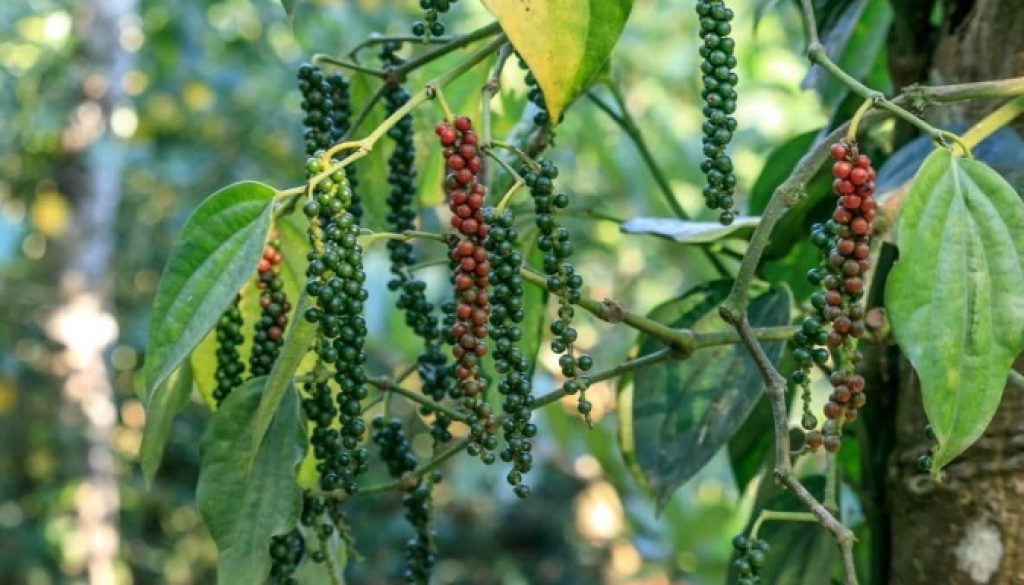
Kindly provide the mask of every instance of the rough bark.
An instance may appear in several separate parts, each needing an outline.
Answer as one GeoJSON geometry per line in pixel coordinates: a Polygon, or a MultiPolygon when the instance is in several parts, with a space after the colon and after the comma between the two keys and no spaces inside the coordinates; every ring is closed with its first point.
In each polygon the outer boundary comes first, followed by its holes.
{"type": "MultiPolygon", "coordinates": [[[[939,484],[917,470],[916,459],[928,448],[919,387],[911,367],[904,362],[889,389],[896,397],[895,444],[888,465],[888,498],[891,533],[890,582],[896,585],[926,584],[931,585],[1024,584],[1024,392],[1007,388],[999,412],[981,439],[946,469],[945,480],[939,484]]],[[[960,0],[945,3],[946,26],[931,51],[925,82],[956,83],[1024,75],[1024,0],[960,0]]],[[[928,115],[942,125],[957,122],[968,125],[995,107],[991,102],[980,102],[960,108],[944,108],[928,115]]],[[[893,70],[895,75],[905,75],[905,70],[893,70]]]]}

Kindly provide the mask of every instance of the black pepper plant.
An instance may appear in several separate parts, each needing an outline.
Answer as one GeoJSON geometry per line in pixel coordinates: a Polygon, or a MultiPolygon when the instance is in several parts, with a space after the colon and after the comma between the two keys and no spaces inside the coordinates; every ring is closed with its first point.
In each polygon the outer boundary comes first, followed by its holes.
{"type": "MultiPolygon", "coordinates": [[[[371,36],[342,58],[317,55],[297,69],[304,151],[295,155],[304,182],[281,190],[253,181],[230,185],[203,201],[182,230],[157,291],[144,372],[147,420],[141,455],[145,477],[152,480],[173,418],[196,384],[215,410],[203,442],[197,505],[219,546],[219,583],[297,583],[310,566],[332,583],[342,583],[346,560],[358,557],[345,514],[360,498],[397,492],[411,528],[400,573],[404,582],[426,584],[446,552],[435,539],[434,494],[449,459],[465,452],[501,469],[514,495],[529,498],[544,430],[533,412],[566,399],[590,426],[602,424],[593,386],[625,375],[618,405],[620,447],[628,467],[662,504],[735,436],[734,461],[771,454],[755,473],[737,463],[736,477],[762,491],[749,529],[733,540],[732,583],[778,583],[779,562],[767,552],[774,533],[758,533],[765,522],[825,529],[838,544],[842,582],[857,583],[852,527],[838,513],[838,478],[850,461],[846,441],[870,448],[872,379],[865,344],[896,344],[917,371],[927,417],[928,454],[915,463],[935,477],[976,440],[995,412],[1011,362],[1024,348],[1024,237],[1001,237],[1024,225],[1024,205],[1006,181],[972,155],[970,148],[1005,122],[1011,103],[961,137],[931,125],[904,107],[910,96],[884,97],[845,72],[822,51],[811,2],[801,2],[811,59],[864,103],[849,120],[824,130],[770,197],[739,230],[688,219],[651,154],[606,63],[631,9],[630,0],[483,1],[497,21],[447,37],[441,19],[455,0],[422,0],[412,37],[371,36]],[[677,217],[637,222],[686,246],[699,245],[721,274],[644,315],[588,289],[592,263],[579,264],[578,247],[599,255],[586,224],[600,217],[573,189],[572,156],[551,143],[552,131],[584,93],[619,125],[639,148],[677,217]],[[862,131],[890,114],[936,143],[903,194],[888,198],[870,157],[892,153],[883,136],[862,131]],[[492,106],[507,59],[515,54],[527,71],[523,122],[537,132],[496,139],[492,106]],[[388,283],[386,305],[398,312],[418,355],[408,363],[397,363],[394,339],[376,340],[366,311],[375,279],[388,283]],[[454,114],[445,92],[490,62],[492,69],[478,119],[454,114]],[[767,249],[781,247],[818,258],[797,270],[812,290],[788,292],[798,278],[762,269],[767,249]],[[638,332],[638,353],[597,369],[589,351],[627,327],[638,332]],[[364,200],[355,195],[354,165],[372,156],[386,157],[386,176],[376,177],[363,165],[364,200]],[[419,196],[425,178],[438,173],[444,206],[425,205],[419,196]],[[363,263],[367,249],[386,241],[388,276],[363,263]],[[410,75],[444,57],[450,68],[426,84],[412,84],[410,75]],[[365,76],[378,86],[372,97],[358,99],[348,76],[365,76]],[[415,428],[430,428],[430,453],[414,450],[415,428]],[[770,422],[750,416],[760,397],[769,404],[770,422]],[[415,110],[442,118],[433,128],[418,127],[415,110]],[[590,32],[576,15],[584,9],[603,24],[590,32]],[[406,418],[393,416],[397,399],[416,403],[406,418]],[[439,168],[423,168],[416,147],[428,149],[439,168]],[[800,409],[800,429],[788,429],[789,409],[800,409]],[[448,270],[444,279],[421,277],[432,266],[448,270]],[[376,57],[357,62],[358,51],[378,45],[376,57]],[[601,101],[604,88],[612,91],[618,111],[601,101]],[[796,458],[814,458],[815,465],[794,466],[796,458]],[[704,371],[721,372],[721,379],[702,380],[704,371]],[[883,245],[899,252],[879,261],[883,245]],[[936,331],[936,324],[949,322],[952,334],[936,331]]],[[[705,204],[730,225],[746,202],[728,149],[738,133],[737,45],[731,34],[735,13],[720,0],[698,0],[692,23],[702,45],[690,59],[703,75],[701,160],[676,153],[672,164],[703,172],[705,204]]],[[[994,82],[985,88],[916,88],[913,99],[1019,95],[1019,86],[994,82]]],[[[810,578],[830,582],[832,570],[810,578]]]]}

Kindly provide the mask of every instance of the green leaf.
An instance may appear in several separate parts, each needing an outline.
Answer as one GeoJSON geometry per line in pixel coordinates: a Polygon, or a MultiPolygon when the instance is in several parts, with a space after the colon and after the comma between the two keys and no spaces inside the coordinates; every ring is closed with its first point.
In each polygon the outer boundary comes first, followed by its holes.
{"type": "Polygon", "coordinates": [[[1009,184],[982,162],[957,158],[945,149],[938,149],[925,160],[912,183],[900,215],[897,240],[900,256],[888,278],[885,303],[896,339],[920,377],[924,407],[938,443],[934,455],[935,472],[965,450],[984,432],[999,404],[1011,364],[1024,348],[1024,221],[1024,205],[1009,184]]]}
{"type": "Polygon", "coordinates": [[[558,120],[564,110],[601,71],[621,33],[629,16],[633,4],[632,0],[521,0],[513,2],[505,0],[483,0],[484,4],[498,20],[512,44],[533,72],[543,93],[552,120],[558,120]]]}
{"type": "MultiPolygon", "coordinates": [[[[738,344],[700,349],[685,361],[667,362],[638,370],[634,376],[634,386],[639,389],[633,396],[632,421],[637,462],[662,507],[674,491],[699,471],[733,435],[751,412],[762,392],[763,384],[759,373],[745,348],[738,344]]],[[[690,327],[698,330],[721,329],[724,325],[713,309],[719,305],[731,287],[729,281],[717,281],[690,291],[679,299],[656,309],[651,316],[676,328],[690,327]]],[[[792,300],[788,290],[784,288],[766,293],[752,300],[748,309],[748,318],[754,327],[789,325],[792,300]]],[[[658,350],[660,343],[645,337],[640,340],[640,356],[658,350]]],[[[764,344],[769,358],[776,362],[782,353],[783,342],[764,344]]]]}
{"type": "Polygon", "coordinates": [[[286,533],[297,524],[301,506],[301,491],[295,480],[296,467],[302,459],[306,448],[306,438],[296,390],[290,385],[251,468],[247,469],[240,454],[247,450],[252,441],[249,422],[257,407],[267,379],[260,377],[248,381],[229,395],[213,418],[201,441],[201,466],[197,488],[197,506],[216,543],[219,552],[218,584],[263,583],[270,571],[269,541],[272,536],[286,533]]]}
{"type": "Polygon", "coordinates": [[[761,217],[737,217],[732,224],[726,226],[717,221],[709,222],[676,219],[672,218],[641,217],[630,219],[620,225],[621,232],[635,234],[649,234],[664,237],[685,244],[703,244],[710,243],[727,238],[737,238],[748,239],[759,222],[761,217]]]}
{"type": "Polygon", "coordinates": [[[192,351],[215,325],[236,294],[255,271],[268,233],[275,189],[257,182],[241,182],[229,186],[213,194],[200,205],[186,223],[173,248],[158,287],[154,301],[144,371],[147,402],[158,402],[151,395],[192,351]]]}
{"type": "Polygon", "coordinates": [[[164,381],[163,385],[145,405],[146,419],[140,450],[140,462],[146,483],[150,485],[160,464],[166,443],[170,434],[173,419],[187,404],[192,391],[193,377],[189,362],[185,361],[181,366],[164,381]]]}
{"type": "Polygon", "coordinates": [[[280,0],[282,6],[285,12],[290,20],[293,16],[297,0],[280,0]]]}
{"type": "MultiPolygon", "coordinates": [[[[829,533],[816,522],[797,522],[767,521],[760,528],[758,537],[768,542],[770,546],[761,573],[761,583],[796,585],[818,585],[831,582],[828,577],[832,575],[840,559],[835,542],[829,533]]],[[[807,512],[806,508],[792,493],[777,486],[773,481],[762,482],[757,505],[751,515],[751,525],[762,510],[794,512],[807,512]]],[[[800,479],[802,483],[814,494],[820,498],[824,492],[825,478],[819,475],[800,479]]],[[[731,569],[727,583],[736,584],[738,576],[735,571],[731,569]]]]}

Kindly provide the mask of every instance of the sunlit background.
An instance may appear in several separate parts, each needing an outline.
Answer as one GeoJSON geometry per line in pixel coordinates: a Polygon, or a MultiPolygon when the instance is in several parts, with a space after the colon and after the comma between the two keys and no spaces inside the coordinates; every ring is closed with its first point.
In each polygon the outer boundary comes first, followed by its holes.
{"type": "MultiPolygon", "coordinates": [[[[165,462],[152,489],[144,489],[136,459],[145,415],[137,393],[152,297],[174,236],[198,201],[221,186],[247,177],[285,188],[303,176],[299,97],[293,83],[295,67],[312,52],[339,54],[372,32],[404,34],[415,16],[416,0],[301,1],[292,24],[272,0],[81,0],[8,0],[0,3],[0,442],[0,583],[44,585],[50,583],[213,583],[216,551],[194,507],[199,438],[210,413],[197,401],[175,423],[165,462]]],[[[744,526],[754,488],[738,493],[727,458],[721,455],[674,496],[660,516],[623,464],[616,442],[616,382],[598,383],[588,392],[597,426],[587,431],[570,403],[543,412],[532,498],[516,501],[499,471],[465,458],[451,465],[435,494],[440,555],[437,583],[575,583],[649,584],[721,582],[729,554],[728,539],[744,526]]],[[[613,218],[668,214],[660,193],[631,141],[592,102],[579,100],[559,128],[553,154],[573,199],[568,225],[585,244],[576,262],[593,298],[614,298],[641,313],[715,274],[704,256],[656,239],[621,234],[615,222],[587,217],[592,210],[613,218]]],[[[684,210],[703,216],[700,193],[700,117],[696,16],[680,2],[637,0],[611,69],[684,210]]],[[[824,111],[813,92],[799,90],[804,71],[797,17],[787,2],[754,21],[754,1],[734,1],[740,80],[739,129],[734,151],[740,194],[750,189],[773,145],[824,123],[824,111]]],[[[360,500],[349,508],[357,547],[364,559],[348,569],[353,583],[393,583],[408,533],[395,495],[360,500]]],[[[367,262],[379,301],[369,304],[375,371],[398,371],[413,358],[413,346],[393,343],[404,328],[382,283],[387,261],[379,249],[367,262]]],[[[578,337],[600,368],[625,359],[636,337],[582,318],[578,337]]],[[[521,70],[509,66],[495,124],[506,132],[514,126],[525,101],[521,70]]],[[[449,20],[454,30],[466,32],[488,18],[473,0],[463,0],[449,20]]],[[[538,371],[538,388],[554,385],[558,362],[544,350],[538,371]]],[[[454,86],[452,92],[476,96],[482,73],[454,86]]],[[[427,109],[416,123],[426,132],[439,113],[427,109]]],[[[391,414],[415,418],[414,409],[396,400],[391,414]]],[[[437,185],[426,185],[421,200],[437,203],[437,185]]],[[[430,445],[423,434],[413,445],[425,455],[430,445]]]]}

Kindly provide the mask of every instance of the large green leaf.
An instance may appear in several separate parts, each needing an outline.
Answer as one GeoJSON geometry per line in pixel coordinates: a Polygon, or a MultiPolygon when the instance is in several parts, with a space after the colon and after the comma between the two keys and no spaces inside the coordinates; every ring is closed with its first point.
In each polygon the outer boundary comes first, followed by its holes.
{"type": "Polygon", "coordinates": [[[140,449],[140,462],[146,482],[151,483],[162,458],[164,448],[170,434],[173,418],[188,402],[193,386],[193,376],[189,362],[185,361],[174,373],[165,380],[160,390],[154,393],[150,401],[146,403],[147,418],[140,449]]]}
{"type": "MultiPolygon", "coordinates": [[[[668,362],[638,370],[634,376],[632,422],[637,462],[660,505],[664,504],[674,491],[699,471],[729,440],[748,416],[762,392],[763,382],[745,347],[733,345],[699,349],[689,360],[668,362]]],[[[728,290],[728,282],[719,281],[690,292],[670,305],[655,309],[663,315],[675,312],[679,318],[664,321],[677,328],[690,327],[698,330],[723,328],[723,322],[713,311],[728,290]]],[[[752,300],[748,309],[748,317],[753,327],[789,325],[792,299],[786,288],[766,293],[752,300]]],[[[777,362],[783,347],[783,342],[764,344],[769,358],[777,362]]],[[[657,350],[659,343],[654,340],[642,337],[640,355],[657,350]]]]}
{"type": "Polygon", "coordinates": [[[276,193],[272,187],[256,182],[241,182],[229,186],[213,194],[200,205],[186,223],[173,248],[154,299],[144,371],[147,402],[154,402],[151,395],[204,338],[256,268],[269,230],[273,199],[276,193]]]}
{"type": "Polygon", "coordinates": [[[633,0],[483,0],[484,4],[497,18],[509,40],[531,69],[542,91],[552,120],[558,120],[562,112],[601,71],[621,33],[632,8],[633,0]]]}
{"type": "MultiPolygon", "coordinates": [[[[758,537],[767,541],[770,546],[764,566],[760,572],[761,583],[785,585],[820,585],[831,582],[829,576],[833,574],[840,560],[835,541],[827,531],[816,522],[797,522],[767,521],[759,530],[758,537]]],[[[762,510],[797,512],[806,512],[806,508],[790,491],[781,489],[773,482],[763,482],[757,499],[758,503],[751,514],[751,525],[762,510]]],[[[800,479],[805,487],[820,498],[824,491],[825,478],[819,475],[800,479]]],[[[735,584],[738,577],[735,570],[731,570],[726,583],[735,584]]]]}
{"type": "Polygon", "coordinates": [[[958,158],[939,148],[926,159],[914,179],[903,206],[898,226],[899,259],[891,271],[886,288],[886,305],[896,339],[920,377],[924,407],[938,443],[933,457],[936,471],[971,445],[984,431],[998,407],[1011,364],[1024,348],[1024,221],[1024,205],[1009,184],[983,163],[958,158]]]}
{"type": "Polygon", "coordinates": [[[247,450],[252,441],[249,423],[257,408],[267,378],[261,377],[248,381],[229,395],[213,418],[201,441],[201,466],[197,488],[197,506],[216,543],[219,552],[218,584],[263,583],[270,571],[269,541],[272,536],[287,533],[297,522],[301,506],[301,491],[295,480],[296,468],[304,456],[306,439],[296,391],[290,385],[250,469],[239,455],[247,450]]]}

